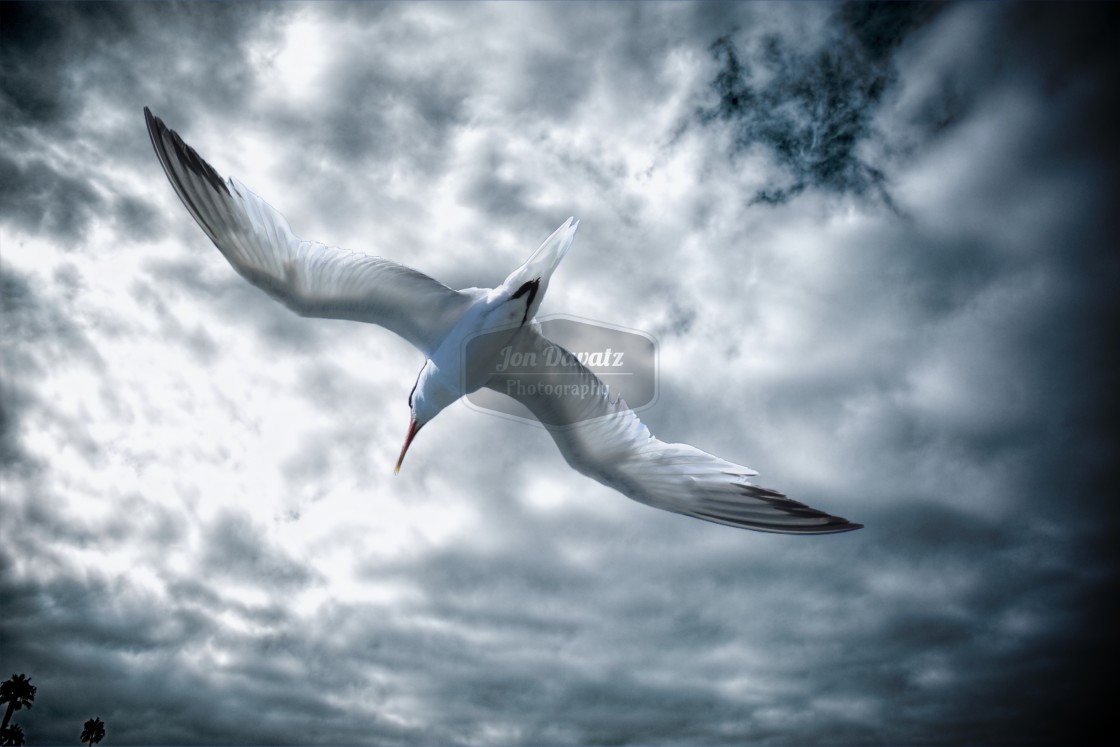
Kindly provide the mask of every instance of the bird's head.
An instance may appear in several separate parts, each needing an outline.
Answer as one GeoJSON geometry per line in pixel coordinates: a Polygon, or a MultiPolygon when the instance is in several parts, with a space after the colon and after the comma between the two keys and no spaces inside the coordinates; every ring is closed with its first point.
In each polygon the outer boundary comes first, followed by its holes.
{"type": "Polygon", "coordinates": [[[445,377],[440,377],[438,367],[429,359],[420,372],[409,398],[410,420],[408,431],[395,468],[395,473],[399,473],[404,458],[411,444],[420,430],[444,409],[458,399],[461,395],[450,387],[445,377]]]}

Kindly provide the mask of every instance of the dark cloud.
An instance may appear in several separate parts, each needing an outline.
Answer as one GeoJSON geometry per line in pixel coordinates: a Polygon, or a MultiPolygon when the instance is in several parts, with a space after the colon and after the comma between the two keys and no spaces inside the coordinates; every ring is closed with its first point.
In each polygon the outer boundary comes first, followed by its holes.
{"type": "Polygon", "coordinates": [[[27,159],[0,157],[0,196],[3,206],[0,210],[0,219],[27,234],[53,236],[70,249],[76,249],[95,221],[102,217],[111,218],[122,234],[130,238],[154,234],[161,222],[154,209],[138,198],[127,193],[113,193],[113,189],[91,174],[75,175],[67,172],[67,166],[36,158],[27,159]]]}
{"type": "Polygon", "coordinates": [[[121,232],[135,237],[150,236],[158,235],[164,226],[164,221],[157,211],[148,203],[133,195],[124,194],[116,197],[114,207],[114,216],[121,232]]]}
{"type": "Polygon", "coordinates": [[[326,73],[331,83],[324,97],[325,108],[316,116],[325,118],[321,126],[326,143],[333,153],[352,162],[378,164],[380,168],[396,165],[431,173],[441,167],[445,155],[449,131],[462,117],[461,86],[456,84],[455,71],[445,71],[439,75],[414,75],[407,71],[391,71],[374,64],[361,67],[349,65],[326,73]]]}
{"type": "Polygon", "coordinates": [[[934,18],[947,4],[940,2],[924,2],[901,5],[878,6],[864,3],[847,2],[838,7],[837,16],[838,23],[849,33],[870,63],[880,64],[889,63],[891,57],[907,36],[934,18]]]}
{"type": "Polygon", "coordinates": [[[197,361],[204,366],[213,362],[219,353],[217,344],[205,327],[197,323],[189,327],[171,310],[162,296],[149,284],[137,283],[133,285],[132,294],[140,308],[158,321],[161,334],[171,339],[180,340],[182,345],[193,352],[197,361]]]}
{"type": "Polygon", "coordinates": [[[228,513],[217,518],[208,532],[207,545],[202,561],[208,576],[225,577],[233,580],[255,584],[262,583],[271,588],[290,591],[313,581],[310,571],[284,554],[280,548],[274,548],[244,514],[228,513]]]}
{"type": "Polygon", "coordinates": [[[0,197],[4,206],[0,218],[12,221],[17,227],[30,233],[46,233],[58,236],[61,242],[75,249],[74,242],[85,234],[104,200],[87,181],[60,173],[41,160],[31,160],[22,164],[5,157],[0,157],[0,197]]]}
{"type": "Polygon", "coordinates": [[[252,37],[252,26],[270,15],[270,8],[216,4],[207,9],[174,3],[148,7],[112,2],[66,3],[5,2],[3,6],[0,95],[3,101],[0,136],[6,154],[0,162],[1,218],[30,234],[55,235],[70,245],[85,234],[93,220],[110,217],[126,239],[153,234],[162,224],[136,185],[117,183],[103,167],[150,160],[151,151],[142,138],[141,108],[146,102],[177,115],[185,122],[195,96],[213,106],[231,107],[245,97],[246,76],[245,46],[252,37]],[[124,111],[132,114],[136,127],[123,129],[111,126],[124,111]]]}
{"type": "Polygon", "coordinates": [[[502,149],[498,143],[492,143],[486,149],[485,155],[476,162],[476,171],[472,180],[466,185],[462,196],[465,202],[477,207],[498,219],[508,219],[511,214],[521,214],[526,210],[531,186],[526,179],[519,179],[511,165],[503,164],[502,149]]]}
{"type": "Polygon", "coordinates": [[[0,464],[7,469],[24,462],[27,458],[19,442],[20,438],[19,414],[22,407],[21,399],[26,396],[13,390],[6,385],[0,385],[0,464]]]}
{"type": "Polygon", "coordinates": [[[4,4],[3,101],[0,435],[0,638],[5,668],[28,672],[40,689],[35,708],[18,719],[32,742],[73,742],[83,719],[99,712],[117,743],[783,743],[1112,743],[1107,662],[1116,657],[1117,410],[1115,152],[1114,5],[732,4],[521,5],[4,4]],[[763,470],[762,483],[867,524],[860,533],[813,539],[748,534],[637,506],[569,470],[543,431],[451,410],[425,433],[401,476],[388,483],[413,365],[385,363],[388,332],[298,318],[237,277],[172,199],[142,129],[145,102],[204,151],[264,153],[256,178],[288,189],[293,219],[370,239],[387,255],[445,262],[451,278],[497,282],[492,243],[540,239],[576,204],[586,224],[550,300],[575,298],[662,337],[661,402],[644,419],[666,440],[687,440],[763,470]],[[319,79],[298,91],[280,79],[274,53],[292,21],[325,23],[319,79]],[[431,206],[447,197],[490,227],[425,251],[414,247],[450,219],[431,206]],[[834,195],[887,196],[900,211],[836,212],[834,195]],[[761,152],[783,173],[762,186],[733,172],[761,152]],[[699,122],[678,132],[680,116],[702,102],[699,122]],[[957,41],[962,18],[984,43],[957,41]],[[235,361],[268,356],[249,373],[235,361]]]}
{"type": "MultiPolygon", "coordinates": [[[[286,164],[287,175],[295,182],[320,177],[322,189],[311,193],[326,209],[345,192],[339,182],[353,178],[354,174],[317,174],[325,157],[331,163],[345,163],[369,177],[372,185],[380,185],[395,174],[411,177],[415,171],[428,176],[443,168],[452,131],[465,118],[464,100],[471,87],[469,67],[445,67],[423,64],[423,58],[444,43],[434,29],[389,6],[358,11],[340,6],[326,13],[347,18],[351,32],[323,42],[337,45],[323,69],[317,73],[309,99],[280,100],[267,104],[259,117],[278,138],[300,143],[309,158],[297,158],[286,164]]],[[[175,118],[181,128],[188,126],[189,120],[175,118]]]]}
{"type": "Polygon", "coordinates": [[[786,202],[810,187],[860,195],[872,191],[889,201],[883,171],[866,162],[860,153],[861,142],[872,134],[872,118],[895,74],[891,55],[908,34],[934,16],[940,6],[926,3],[891,5],[846,3],[836,10],[839,32],[816,50],[804,51],[798,43],[774,34],[750,41],[756,46],[741,51],[733,36],[723,36],[710,46],[721,67],[711,85],[720,99],[715,105],[698,111],[700,122],[725,121],[732,123],[736,150],[746,150],[759,145],[772,154],[788,175],[786,182],[757,191],[753,202],[775,204],[786,202]]]}
{"type": "MultiPolygon", "coordinates": [[[[306,655],[309,663],[314,652],[293,650],[289,642],[275,636],[242,634],[222,623],[221,617],[239,613],[265,631],[284,621],[271,614],[241,610],[235,598],[210,599],[181,584],[167,587],[178,595],[172,601],[138,592],[126,575],[87,574],[81,579],[63,579],[31,588],[4,582],[5,618],[2,624],[7,662],[35,661],[33,680],[40,689],[33,709],[19,719],[30,739],[48,743],[69,743],[77,737],[74,729],[93,713],[100,713],[113,739],[125,743],[154,743],[166,740],[196,743],[230,743],[230,734],[243,734],[241,741],[278,743],[307,741],[300,723],[338,719],[338,713],[324,697],[308,692],[297,693],[281,683],[280,671],[295,665],[292,656],[306,655]],[[228,678],[221,684],[212,681],[206,643],[240,649],[242,658],[227,669],[228,678]],[[292,713],[290,723],[275,716],[250,724],[240,714],[254,711],[259,714],[292,713]],[[274,681],[274,686],[253,688],[251,695],[240,684],[247,680],[274,681]],[[132,715],[130,703],[145,703],[141,711],[132,715]],[[87,684],[94,679],[100,684],[94,689],[87,684]]],[[[301,668],[314,670],[301,661],[301,668]]]]}
{"type": "MultiPolygon", "coordinates": [[[[26,461],[27,457],[20,443],[20,418],[31,397],[30,393],[18,388],[6,375],[0,383],[0,465],[6,469],[13,468],[26,461]]],[[[0,327],[6,340],[16,333],[17,318],[32,304],[30,287],[25,278],[0,266],[0,327]]],[[[6,344],[2,360],[5,369],[18,364],[10,355],[11,344],[6,344]]]]}
{"type": "Polygon", "coordinates": [[[132,287],[132,295],[159,320],[165,332],[181,339],[195,353],[200,362],[210,362],[217,352],[211,332],[201,323],[180,318],[167,308],[162,292],[155,289],[171,285],[178,292],[184,291],[228,320],[228,324],[253,326],[269,343],[292,349],[311,351],[321,346],[323,326],[314,324],[275,302],[262,291],[246,283],[220,256],[206,237],[189,225],[190,244],[197,254],[185,261],[154,258],[148,263],[149,275],[132,287]],[[207,263],[217,269],[212,276],[208,274],[207,263]],[[208,250],[214,253],[208,257],[203,253],[208,250]]]}
{"type": "MultiPolygon", "coordinates": [[[[3,7],[3,61],[6,72],[2,92],[9,105],[4,128],[39,127],[49,132],[76,132],[82,128],[81,114],[89,107],[111,103],[119,104],[161,91],[177,90],[175,105],[196,94],[228,105],[244,90],[245,47],[251,27],[272,14],[268,5],[214,5],[206,8],[171,3],[155,7],[108,2],[42,4],[34,2],[6,2],[3,7]]],[[[127,108],[139,110],[141,101],[127,108]]]]}
{"type": "Polygon", "coordinates": [[[1003,27],[1000,42],[1016,72],[1033,84],[1046,102],[1055,107],[1053,145],[1040,151],[1039,159],[1055,158],[1050,165],[1056,169],[1064,159],[1091,165],[1100,202],[1093,205],[1095,217],[1105,221],[1101,228],[1115,236],[1120,227],[1120,220],[1104,204],[1113,204],[1120,191],[1120,148],[1114,135],[1114,125],[1120,122],[1120,104],[1115,93],[1120,83],[1120,54],[1109,32],[1120,19],[1120,9],[1110,4],[1080,4],[1067,14],[1059,4],[1041,3],[1017,6],[1008,15],[1008,23],[1003,27]]]}
{"type": "MultiPolygon", "coordinates": [[[[101,365],[100,356],[81,329],[50,296],[50,291],[19,272],[0,266],[0,335],[5,341],[0,358],[5,374],[0,384],[0,465],[14,473],[36,474],[40,466],[38,460],[28,454],[20,442],[27,437],[26,416],[33,411],[51,411],[50,404],[36,394],[35,383],[38,378],[47,375],[60,361],[79,360],[95,368],[101,365]]],[[[91,445],[81,439],[74,439],[88,449],[91,445]]],[[[57,279],[56,284],[63,285],[65,279],[57,279]]]]}
{"type": "Polygon", "coordinates": [[[0,86],[6,105],[5,125],[11,126],[17,123],[41,124],[55,122],[71,112],[77,101],[63,71],[61,48],[66,36],[66,22],[62,16],[68,11],[57,8],[49,10],[36,3],[13,2],[0,5],[2,49],[0,56],[6,72],[0,86]]]}

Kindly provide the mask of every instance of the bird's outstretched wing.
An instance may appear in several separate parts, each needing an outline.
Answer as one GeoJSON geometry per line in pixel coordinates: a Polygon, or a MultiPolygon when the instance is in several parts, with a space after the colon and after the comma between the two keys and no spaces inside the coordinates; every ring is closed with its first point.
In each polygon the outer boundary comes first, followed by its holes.
{"type": "MultiPolygon", "coordinates": [[[[796,534],[818,534],[850,531],[863,526],[812,508],[747,480],[757,472],[721,459],[686,444],[666,443],[654,437],[623,400],[609,398],[601,379],[569,355],[551,355],[548,359],[565,361],[532,380],[536,387],[509,386],[509,374],[495,374],[486,386],[508,396],[510,392],[547,427],[569,466],[639,502],[658,508],[717,523],[759,531],[796,534]],[[588,396],[571,395],[517,394],[517,392],[566,391],[592,392],[588,396]]],[[[523,329],[513,343],[521,352],[535,352],[543,360],[549,347],[556,345],[540,334],[535,325],[523,329]]]]}
{"type": "Polygon", "coordinates": [[[455,291],[422,273],[385,259],[297,238],[282,215],[235,179],[225,179],[176,133],[144,107],[150,139],[169,180],[190,213],[239,274],[302,316],[355,320],[387,327],[430,356],[474,299],[470,294],[455,291]]]}

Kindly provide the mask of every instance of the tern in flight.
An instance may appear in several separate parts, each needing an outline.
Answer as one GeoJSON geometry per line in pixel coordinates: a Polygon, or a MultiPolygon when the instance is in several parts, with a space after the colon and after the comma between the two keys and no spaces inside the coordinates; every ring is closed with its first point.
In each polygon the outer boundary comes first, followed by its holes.
{"type": "Polygon", "coordinates": [[[353,320],[383,326],[415,345],[426,357],[409,399],[411,418],[396,470],[419,431],[446,407],[483,386],[513,396],[547,427],[569,466],[643,504],[712,522],[759,531],[798,534],[836,533],[857,529],[862,526],[807,506],[748,480],[758,473],[685,444],[666,443],[654,437],[622,399],[610,397],[601,381],[572,355],[564,355],[549,375],[568,384],[574,379],[592,386],[596,396],[559,397],[519,392],[505,382],[484,353],[464,362],[463,341],[494,330],[491,353],[515,341],[519,350],[544,352],[559,347],[542,335],[534,318],[552,275],[571,244],[579,222],[570,218],[496,288],[454,290],[422,273],[386,259],[299,239],[281,214],[234,178],[225,179],[146,107],[144,111],[151,142],[169,180],[188,211],[236,271],[254,285],[302,316],[353,320]]]}

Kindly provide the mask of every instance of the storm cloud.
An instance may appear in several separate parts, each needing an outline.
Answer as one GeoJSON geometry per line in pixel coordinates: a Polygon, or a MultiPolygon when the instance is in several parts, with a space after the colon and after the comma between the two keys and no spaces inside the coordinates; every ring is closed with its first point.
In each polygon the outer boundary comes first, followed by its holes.
{"type": "Polygon", "coordinates": [[[25,672],[39,688],[33,709],[15,714],[30,743],[70,743],[94,714],[117,744],[895,744],[1107,744],[1120,738],[1108,709],[1117,614],[1118,305],[1115,6],[1106,4],[560,3],[430,4],[6,3],[0,5],[0,673],[25,672]],[[453,406],[422,433],[398,478],[392,475],[421,355],[386,331],[349,322],[301,319],[237,277],[178,202],[150,148],[141,112],[147,104],[223,173],[236,176],[287,216],[298,235],[402,261],[456,287],[495,285],[570,214],[582,222],[542,307],[650,333],[660,342],[659,400],[641,418],[663,440],[686,442],[759,470],[761,483],[867,527],[832,538],[762,535],[694,521],[638,505],[568,469],[544,430],[453,406]]]}

